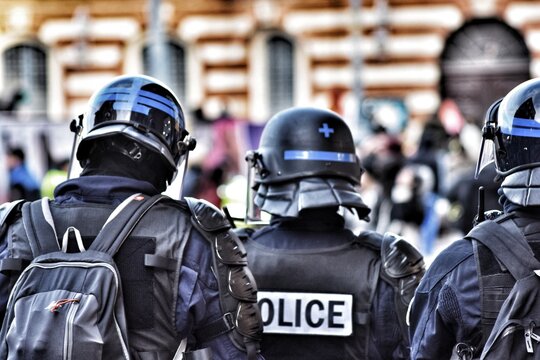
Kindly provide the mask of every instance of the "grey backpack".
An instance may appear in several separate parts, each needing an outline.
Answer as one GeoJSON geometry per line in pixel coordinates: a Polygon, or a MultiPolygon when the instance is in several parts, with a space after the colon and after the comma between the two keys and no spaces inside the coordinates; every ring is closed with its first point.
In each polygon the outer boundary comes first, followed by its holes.
{"type": "Polygon", "coordinates": [[[11,292],[0,334],[0,359],[81,359],[130,359],[126,322],[120,277],[113,257],[142,217],[162,196],[150,197],[135,193],[115,209],[89,248],[85,250],[78,230],[73,227],[68,228],[59,246],[47,199],[26,204],[23,208],[23,221],[34,258],[18,279],[11,292]],[[67,253],[68,241],[76,241],[80,252],[67,253]]]}

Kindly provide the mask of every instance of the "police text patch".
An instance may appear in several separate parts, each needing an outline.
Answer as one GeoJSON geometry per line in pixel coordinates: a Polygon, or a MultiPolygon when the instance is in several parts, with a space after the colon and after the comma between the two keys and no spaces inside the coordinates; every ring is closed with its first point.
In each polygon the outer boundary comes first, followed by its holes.
{"type": "Polygon", "coordinates": [[[352,334],[353,296],[348,294],[308,293],[258,291],[258,302],[261,312],[265,333],[315,335],[338,336],[348,336],[352,334]]]}

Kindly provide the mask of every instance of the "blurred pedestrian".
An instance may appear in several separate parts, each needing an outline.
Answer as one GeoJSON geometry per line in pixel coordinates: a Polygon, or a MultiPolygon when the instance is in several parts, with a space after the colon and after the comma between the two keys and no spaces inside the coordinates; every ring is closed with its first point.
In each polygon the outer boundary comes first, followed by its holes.
{"type": "Polygon", "coordinates": [[[23,149],[18,147],[8,149],[7,160],[9,172],[9,184],[10,188],[9,193],[9,197],[10,201],[21,199],[32,201],[40,198],[40,185],[34,176],[27,167],[25,153],[23,149]]]}

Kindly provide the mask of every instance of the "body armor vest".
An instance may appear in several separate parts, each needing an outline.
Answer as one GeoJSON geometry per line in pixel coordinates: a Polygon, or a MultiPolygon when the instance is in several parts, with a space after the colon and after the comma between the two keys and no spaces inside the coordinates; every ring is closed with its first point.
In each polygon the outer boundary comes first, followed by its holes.
{"type": "Polygon", "coordinates": [[[257,281],[259,292],[259,304],[265,329],[262,344],[265,356],[269,359],[294,359],[305,358],[307,354],[316,354],[316,358],[325,359],[368,359],[369,324],[371,304],[379,279],[381,265],[379,249],[364,247],[364,240],[360,238],[348,243],[335,247],[300,250],[276,249],[268,248],[249,239],[245,241],[250,267],[257,281]]]}

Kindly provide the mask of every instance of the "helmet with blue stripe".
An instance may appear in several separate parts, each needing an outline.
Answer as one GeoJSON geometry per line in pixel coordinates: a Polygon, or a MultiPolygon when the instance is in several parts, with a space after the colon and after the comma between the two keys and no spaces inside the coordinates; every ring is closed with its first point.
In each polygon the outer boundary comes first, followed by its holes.
{"type": "Polygon", "coordinates": [[[353,184],[359,184],[362,172],[360,161],[356,154],[354,141],[351,131],[343,119],[337,114],[329,110],[311,107],[296,107],[279,112],[268,121],[261,135],[259,147],[256,151],[248,152],[247,160],[255,170],[254,182],[266,184],[285,182],[302,178],[314,177],[331,178],[342,178],[353,184]]]}
{"type": "Polygon", "coordinates": [[[498,175],[505,176],[526,169],[540,166],[540,79],[531,79],[516,86],[503,98],[498,100],[488,109],[483,130],[483,143],[477,168],[477,173],[491,161],[494,161],[498,175]]]}
{"type": "Polygon", "coordinates": [[[117,77],[94,94],[89,101],[89,106],[84,118],[82,139],[77,150],[77,159],[82,162],[89,157],[90,145],[93,141],[111,136],[125,136],[159,155],[168,169],[170,175],[167,179],[169,183],[174,179],[178,167],[188,151],[193,149],[194,143],[185,128],[185,120],[181,104],[173,92],[164,84],[156,79],[142,75],[126,75],[117,77]]]}

